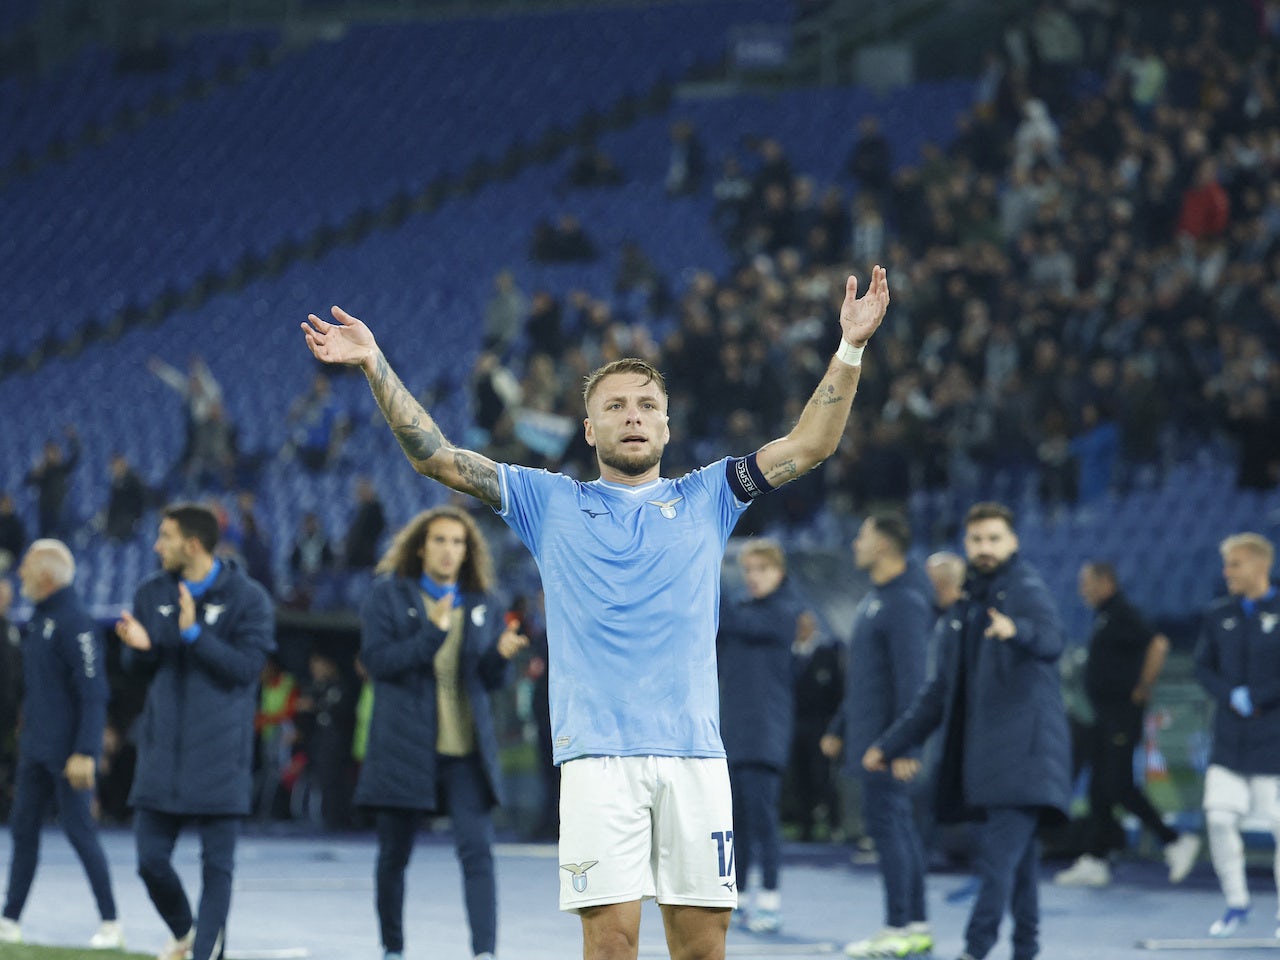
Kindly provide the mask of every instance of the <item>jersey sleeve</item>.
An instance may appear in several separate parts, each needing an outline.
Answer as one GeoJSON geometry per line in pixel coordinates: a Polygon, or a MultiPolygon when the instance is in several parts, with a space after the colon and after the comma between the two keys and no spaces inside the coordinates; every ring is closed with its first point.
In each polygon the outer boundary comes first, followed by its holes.
{"type": "Polygon", "coordinates": [[[535,558],[539,555],[538,544],[547,501],[557,481],[572,482],[569,478],[545,470],[528,468],[512,464],[498,463],[498,470],[500,489],[500,502],[495,511],[519,537],[535,558]]]}
{"type": "Polygon", "coordinates": [[[709,501],[714,504],[726,539],[741,516],[753,501],[739,499],[733,482],[735,458],[727,457],[694,471],[685,478],[685,482],[701,487],[709,501]]]}

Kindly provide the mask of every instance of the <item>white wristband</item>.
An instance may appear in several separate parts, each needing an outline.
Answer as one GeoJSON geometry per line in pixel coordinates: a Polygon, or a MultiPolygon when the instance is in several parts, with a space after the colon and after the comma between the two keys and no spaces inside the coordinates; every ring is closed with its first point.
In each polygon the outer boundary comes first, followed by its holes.
{"type": "Polygon", "coordinates": [[[861,366],[862,358],[865,346],[855,347],[842,338],[838,349],[835,354],[835,358],[847,365],[856,367],[861,366]]]}

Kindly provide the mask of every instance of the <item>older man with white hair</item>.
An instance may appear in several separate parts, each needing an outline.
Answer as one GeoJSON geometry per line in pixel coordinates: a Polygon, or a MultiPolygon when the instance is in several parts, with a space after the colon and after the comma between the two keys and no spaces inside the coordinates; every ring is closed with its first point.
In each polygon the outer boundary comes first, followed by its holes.
{"type": "Polygon", "coordinates": [[[15,797],[10,821],[12,848],[7,897],[0,923],[0,943],[20,943],[22,936],[19,920],[37,867],[42,821],[55,799],[61,826],[86,871],[102,922],[88,944],[93,949],[122,949],[124,940],[115,905],[108,866],[91,812],[96,767],[101,751],[108,693],[103,642],[73,586],[76,565],[69,549],[60,540],[39,539],[31,544],[18,567],[22,593],[36,605],[22,636],[24,692],[15,797]]]}

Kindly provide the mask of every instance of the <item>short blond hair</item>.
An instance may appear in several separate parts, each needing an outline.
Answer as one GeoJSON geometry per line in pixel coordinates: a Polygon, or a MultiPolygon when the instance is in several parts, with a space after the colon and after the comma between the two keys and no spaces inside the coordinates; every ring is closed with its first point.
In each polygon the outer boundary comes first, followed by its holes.
{"type": "Polygon", "coordinates": [[[1242,532],[1227,537],[1221,541],[1220,552],[1225,559],[1228,552],[1235,549],[1243,549],[1248,550],[1262,557],[1269,567],[1273,562],[1275,553],[1274,545],[1265,537],[1253,532],[1242,532]]]}
{"type": "Polygon", "coordinates": [[[769,564],[784,572],[786,571],[786,564],[785,553],[781,545],[775,540],[768,538],[753,538],[746,541],[740,550],[738,559],[740,563],[748,556],[760,556],[769,564]]]}

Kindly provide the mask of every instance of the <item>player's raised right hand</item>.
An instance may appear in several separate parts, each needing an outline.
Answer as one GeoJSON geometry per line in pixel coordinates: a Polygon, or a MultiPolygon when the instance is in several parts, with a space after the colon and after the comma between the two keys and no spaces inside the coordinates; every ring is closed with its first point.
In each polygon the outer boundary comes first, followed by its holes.
{"type": "Polygon", "coordinates": [[[325,363],[347,365],[362,365],[377,354],[378,348],[373,334],[364,323],[335,305],[330,310],[336,322],[332,323],[323,320],[314,314],[309,314],[308,321],[301,324],[308,347],[315,357],[325,363]]]}

